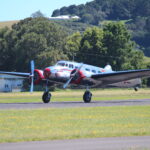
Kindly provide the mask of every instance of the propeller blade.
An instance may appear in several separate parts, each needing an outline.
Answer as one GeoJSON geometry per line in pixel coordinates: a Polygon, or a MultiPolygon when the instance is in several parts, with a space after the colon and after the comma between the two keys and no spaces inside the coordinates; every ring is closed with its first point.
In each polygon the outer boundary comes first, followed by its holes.
{"type": "Polygon", "coordinates": [[[35,67],[34,68],[35,64],[34,66],[34,61],[32,59],[31,64],[31,72],[33,76],[34,72],[35,67]]]}
{"type": "Polygon", "coordinates": [[[71,77],[63,86],[64,89],[69,85],[73,77],[71,77]]]}
{"type": "Polygon", "coordinates": [[[72,74],[72,76],[70,78],[63,86],[64,89],[68,86],[73,78],[77,73],[80,69],[81,71],[81,69],[83,65],[83,63],[81,63],[80,67],[77,69],[76,70],[74,74],[72,74]]]}
{"type": "Polygon", "coordinates": [[[31,82],[30,91],[32,94],[34,86],[33,79],[31,79],[31,82]]]}
{"type": "Polygon", "coordinates": [[[34,87],[34,67],[35,69],[34,65],[34,61],[32,59],[31,64],[31,73],[30,78],[31,76],[31,82],[30,91],[32,94],[34,87]]]}

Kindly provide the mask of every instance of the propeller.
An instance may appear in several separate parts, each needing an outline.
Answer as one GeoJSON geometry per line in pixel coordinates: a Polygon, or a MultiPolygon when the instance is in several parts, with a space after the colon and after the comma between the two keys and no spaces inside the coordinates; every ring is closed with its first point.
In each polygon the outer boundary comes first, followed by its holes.
{"type": "Polygon", "coordinates": [[[32,93],[33,92],[34,84],[34,67],[35,69],[34,65],[34,61],[32,59],[31,64],[31,73],[30,78],[31,76],[31,81],[30,92],[32,93]]]}
{"type": "Polygon", "coordinates": [[[71,73],[71,77],[69,79],[63,86],[64,89],[69,85],[72,80],[78,72],[79,71],[80,71],[83,65],[83,63],[81,63],[80,67],[77,69],[76,70],[72,75],[71,73]]]}

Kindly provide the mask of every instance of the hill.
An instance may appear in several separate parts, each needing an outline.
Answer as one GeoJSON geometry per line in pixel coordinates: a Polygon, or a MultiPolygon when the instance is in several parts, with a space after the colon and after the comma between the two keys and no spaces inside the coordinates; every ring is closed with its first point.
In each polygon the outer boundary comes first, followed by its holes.
{"type": "Polygon", "coordinates": [[[19,20],[13,20],[15,21],[10,21],[0,22],[0,28],[7,27],[11,28],[12,25],[19,22],[19,20]]]}
{"type": "Polygon", "coordinates": [[[77,5],[72,5],[68,7],[63,7],[60,9],[54,10],[52,16],[65,15],[76,15],[80,17],[82,22],[98,25],[99,23],[99,21],[106,20],[126,20],[136,18],[137,16],[146,17],[150,16],[150,0],[108,0],[96,0],[89,2],[84,5],[83,4],[81,5],[75,6],[77,5]]]}
{"type": "MultiPolygon", "coordinates": [[[[85,28],[91,27],[94,25],[90,25],[85,23],[81,23],[76,21],[66,20],[54,20],[56,21],[51,21],[49,22],[53,22],[61,26],[70,34],[71,34],[78,31],[81,33],[85,31],[87,29],[85,28]]],[[[6,27],[11,28],[13,24],[15,24],[19,22],[19,20],[15,20],[17,21],[12,21],[0,22],[0,29],[6,27]]]]}
{"type": "Polygon", "coordinates": [[[85,28],[92,27],[94,26],[89,24],[78,22],[79,21],[65,20],[56,20],[51,22],[54,22],[59,25],[60,25],[65,28],[66,31],[70,34],[71,34],[78,31],[81,33],[85,31],[87,29],[85,28]]]}
{"type": "Polygon", "coordinates": [[[132,39],[139,45],[139,49],[143,50],[146,56],[150,56],[150,0],[100,0],[96,0],[89,2],[84,5],[83,4],[79,5],[72,5],[68,7],[63,7],[60,9],[54,10],[52,16],[67,15],[76,15],[82,18],[78,21],[83,23],[90,24],[99,26],[101,25],[103,21],[124,21],[127,25],[128,29],[131,30],[132,35],[132,39]]]}

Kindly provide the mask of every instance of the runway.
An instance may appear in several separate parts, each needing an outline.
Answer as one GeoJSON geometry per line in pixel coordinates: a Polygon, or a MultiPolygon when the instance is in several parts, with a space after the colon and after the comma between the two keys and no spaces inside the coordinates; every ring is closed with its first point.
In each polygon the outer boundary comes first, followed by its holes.
{"type": "Polygon", "coordinates": [[[83,107],[95,107],[112,106],[133,106],[140,105],[138,106],[143,105],[150,105],[150,99],[143,99],[139,100],[135,99],[136,100],[132,100],[128,99],[130,100],[119,100],[103,101],[93,101],[90,103],[85,103],[81,101],[82,102],[77,101],[69,102],[51,102],[46,104],[41,102],[39,103],[0,103],[0,109],[29,109],[46,108],[66,108],[83,107]]]}
{"type": "Polygon", "coordinates": [[[101,150],[99,149],[106,150],[127,150],[131,149],[136,150],[141,150],[150,149],[150,136],[136,136],[134,137],[118,137],[102,138],[84,139],[67,140],[63,140],[45,141],[28,142],[14,143],[10,143],[0,144],[0,149],[3,150],[45,150],[101,150]]]}

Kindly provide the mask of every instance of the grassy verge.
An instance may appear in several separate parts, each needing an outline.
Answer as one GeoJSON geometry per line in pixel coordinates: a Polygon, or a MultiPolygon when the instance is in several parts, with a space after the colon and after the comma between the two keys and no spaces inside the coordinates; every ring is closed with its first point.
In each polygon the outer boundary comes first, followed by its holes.
{"type": "Polygon", "coordinates": [[[45,140],[64,139],[85,138],[98,137],[102,137],[125,136],[135,136],[150,135],[150,106],[123,106],[119,107],[118,106],[114,107],[79,108],[51,109],[46,109],[24,110],[0,110],[0,142],[7,142],[30,141],[45,140]]]}
{"type": "MultiPolygon", "coordinates": [[[[150,89],[141,89],[137,92],[136,92],[132,89],[101,89],[99,90],[91,90],[93,95],[92,100],[118,100],[137,99],[149,99],[150,97],[150,89]]],[[[25,93],[0,93],[0,103],[18,103],[35,102],[39,102],[43,101],[41,99],[43,92],[35,92],[31,94],[27,92],[25,93]]],[[[61,91],[51,92],[52,93],[52,97],[51,101],[82,101],[84,90],[65,90],[61,91]]]]}

